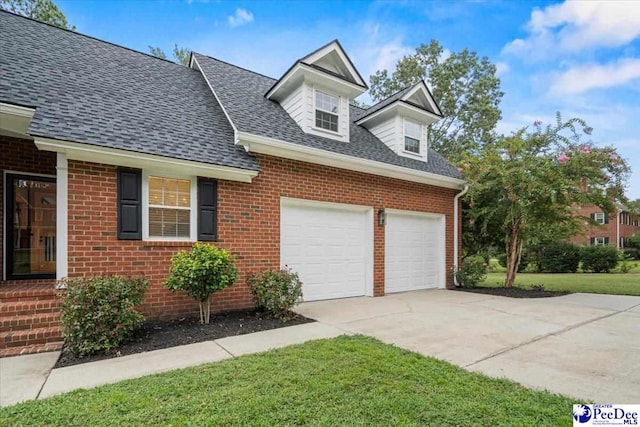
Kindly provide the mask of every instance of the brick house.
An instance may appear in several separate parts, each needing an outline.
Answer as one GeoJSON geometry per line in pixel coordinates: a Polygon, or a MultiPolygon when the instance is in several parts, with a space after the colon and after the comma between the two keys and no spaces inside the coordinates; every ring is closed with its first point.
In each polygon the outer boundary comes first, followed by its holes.
{"type": "Polygon", "coordinates": [[[5,12],[0,12],[0,138],[2,263],[0,287],[0,355],[56,349],[61,339],[53,288],[56,279],[104,274],[143,275],[152,282],[142,309],[150,317],[186,316],[198,313],[196,304],[184,294],[170,292],[160,285],[168,272],[170,255],[203,240],[227,249],[235,255],[240,274],[237,284],[215,295],[213,308],[218,311],[252,307],[252,299],[244,280],[248,273],[288,265],[300,273],[306,301],[454,286],[452,271],[458,251],[459,200],[465,184],[456,169],[428,146],[428,125],[440,119],[442,114],[423,81],[365,110],[349,104],[368,87],[337,40],[300,59],[278,80],[194,52],[187,67],[5,12]]]}
{"type": "Polygon", "coordinates": [[[597,224],[594,225],[585,219],[583,233],[576,235],[571,238],[571,242],[575,244],[588,245],[614,245],[620,249],[625,248],[625,240],[634,234],[640,232],[640,215],[635,214],[622,204],[617,203],[615,212],[611,214],[604,213],[602,209],[596,206],[581,206],[578,210],[578,214],[583,217],[589,218],[597,224]]]}

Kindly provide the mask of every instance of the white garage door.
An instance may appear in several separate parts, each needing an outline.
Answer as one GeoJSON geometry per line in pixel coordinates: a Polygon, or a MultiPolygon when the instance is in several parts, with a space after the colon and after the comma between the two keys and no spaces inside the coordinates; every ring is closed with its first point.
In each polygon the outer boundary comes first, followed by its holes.
{"type": "Polygon", "coordinates": [[[373,222],[372,208],[290,199],[282,199],[281,208],[281,264],[289,266],[299,273],[303,286],[303,299],[307,301],[358,296],[369,294],[367,290],[372,282],[372,246],[373,222]]]}
{"type": "Polygon", "coordinates": [[[399,292],[432,288],[444,287],[445,275],[444,217],[440,215],[432,215],[415,212],[387,210],[387,222],[385,228],[385,293],[399,292]]]}

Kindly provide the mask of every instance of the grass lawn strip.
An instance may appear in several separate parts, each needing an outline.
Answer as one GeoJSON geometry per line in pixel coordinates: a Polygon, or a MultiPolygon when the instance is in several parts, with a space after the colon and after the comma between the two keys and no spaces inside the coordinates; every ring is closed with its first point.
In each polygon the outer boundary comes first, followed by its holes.
{"type": "Polygon", "coordinates": [[[22,426],[205,425],[243,425],[262,426],[285,425],[353,426],[372,425],[473,426],[525,425],[546,426],[571,425],[572,399],[546,392],[531,390],[507,380],[494,379],[475,373],[470,373],[449,363],[403,350],[364,336],[344,336],[329,340],[320,340],[268,352],[122,382],[89,390],[80,390],[45,400],[28,402],[6,408],[0,408],[0,425],[22,426]]]}
{"type": "MultiPolygon", "coordinates": [[[[625,274],[601,273],[568,273],[564,274],[528,273],[518,273],[516,276],[515,287],[531,288],[531,285],[544,284],[544,290],[607,294],[640,296],[640,273],[634,272],[625,274]]],[[[504,286],[505,273],[488,273],[485,281],[479,286],[486,287],[495,287],[504,286]]]]}

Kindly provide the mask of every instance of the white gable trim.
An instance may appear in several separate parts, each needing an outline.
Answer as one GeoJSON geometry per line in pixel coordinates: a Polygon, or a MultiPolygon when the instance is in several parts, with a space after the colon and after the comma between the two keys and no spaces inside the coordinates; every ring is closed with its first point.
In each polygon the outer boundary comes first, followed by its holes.
{"type": "Polygon", "coordinates": [[[410,90],[401,98],[404,101],[406,101],[414,95],[417,91],[422,91],[428,101],[434,112],[441,116],[442,116],[441,110],[440,110],[428,89],[425,82],[422,79],[419,84],[417,84],[410,90]]]}
{"type": "Polygon", "coordinates": [[[41,150],[65,153],[68,160],[74,160],[143,169],[158,169],[165,170],[170,173],[183,173],[188,170],[191,175],[241,182],[250,183],[254,177],[258,175],[258,171],[216,165],[141,153],[74,142],[58,140],[34,136],[36,146],[41,150]]]}
{"type": "Polygon", "coordinates": [[[361,172],[441,187],[455,189],[462,189],[466,181],[458,179],[370,160],[355,157],[290,143],[284,141],[243,132],[239,132],[239,144],[244,145],[249,152],[270,155],[295,160],[361,172]]]}
{"type": "Polygon", "coordinates": [[[336,52],[354,81],[361,86],[365,87],[367,86],[355,68],[343,49],[341,47],[337,40],[335,40],[305,57],[299,61],[308,64],[313,64],[321,59],[333,51],[336,52]]]}
{"type": "Polygon", "coordinates": [[[432,123],[443,118],[423,109],[416,107],[413,105],[402,100],[397,100],[379,110],[356,121],[355,124],[362,125],[383,114],[387,113],[390,109],[395,108],[402,108],[407,110],[418,115],[422,115],[433,120],[428,122],[432,123]]]}

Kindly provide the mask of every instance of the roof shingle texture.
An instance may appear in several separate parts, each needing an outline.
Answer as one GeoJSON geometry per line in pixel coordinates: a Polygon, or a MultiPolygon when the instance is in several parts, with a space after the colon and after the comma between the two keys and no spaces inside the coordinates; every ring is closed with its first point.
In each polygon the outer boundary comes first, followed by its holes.
{"type": "Polygon", "coordinates": [[[344,142],[305,133],[278,103],[265,98],[264,94],[272,87],[276,80],[241,68],[201,54],[194,53],[197,61],[235,127],[240,131],[345,155],[460,179],[457,169],[434,150],[429,149],[427,162],[399,156],[366,129],[353,123],[368,112],[357,107],[350,106],[350,142],[344,142]]]}
{"type": "Polygon", "coordinates": [[[198,71],[105,42],[0,11],[0,102],[37,108],[29,129],[31,135],[51,138],[211,164],[254,170],[259,170],[257,160],[241,147],[235,146],[233,130],[202,76],[198,71]]]}

